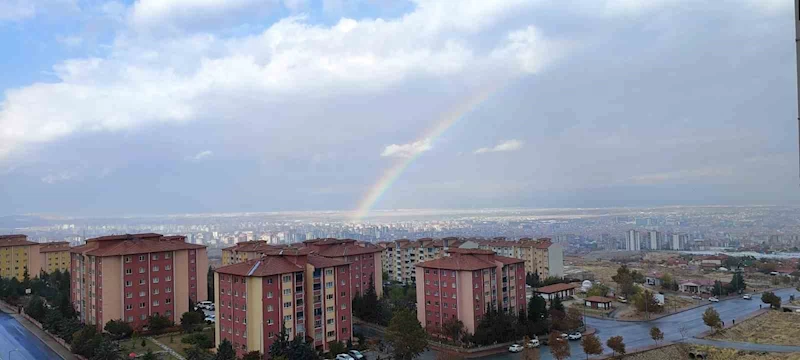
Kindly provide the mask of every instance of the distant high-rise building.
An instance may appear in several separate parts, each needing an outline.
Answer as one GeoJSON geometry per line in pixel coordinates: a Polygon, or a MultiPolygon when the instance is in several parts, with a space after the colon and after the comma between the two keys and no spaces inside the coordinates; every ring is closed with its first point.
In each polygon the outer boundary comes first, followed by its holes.
{"type": "Polygon", "coordinates": [[[641,251],[641,234],[639,231],[631,229],[626,234],[626,243],[625,249],[629,251],[641,251]]]}
{"type": "Polygon", "coordinates": [[[688,235],[684,234],[672,234],[670,245],[671,250],[683,250],[688,242],[688,235]]]}
{"type": "Polygon", "coordinates": [[[649,249],[652,250],[658,250],[660,247],[661,233],[655,230],[649,230],[648,233],[648,241],[649,249]]]}

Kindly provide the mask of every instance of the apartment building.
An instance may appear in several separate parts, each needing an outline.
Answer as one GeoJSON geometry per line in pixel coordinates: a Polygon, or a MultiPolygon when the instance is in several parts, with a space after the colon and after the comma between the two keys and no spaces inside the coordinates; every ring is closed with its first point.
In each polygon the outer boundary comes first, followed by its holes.
{"type": "Polygon", "coordinates": [[[352,296],[359,294],[363,295],[368,289],[370,280],[374,281],[375,290],[379,298],[383,296],[383,277],[382,254],[383,249],[373,244],[360,242],[350,239],[329,239],[317,239],[304,241],[303,244],[313,253],[320,256],[349,263],[351,267],[352,279],[352,296]]]}
{"type": "Polygon", "coordinates": [[[389,279],[404,283],[414,283],[416,280],[416,271],[415,267],[418,262],[436,259],[446,255],[446,250],[452,247],[457,247],[464,243],[461,239],[452,238],[435,239],[427,238],[419,239],[415,241],[404,239],[379,244],[382,249],[382,259],[384,270],[388,273],[389,279]]]}
{"type": "Polygon", "coordinates": [[[42,262],[39,254],[40,244],[32,241],[28,241],[26,235],[17,234],[13,235],[0,235],[0,275],[4,278],[10,278],[15,277],[22,282],[25,272],[32,278],[38,275],[42,269],[42,262]]]}
{"type": "Polygon", "coordinates": [[[40,263],[42,266],[42,270],[47,273],[51,273],[57,270],[62,271],[68,271],[70,268],[71,257],[70,252],[70,247],[69,242],[63,241],[65,242],[60,242],[44,243],[40,244],[39,251],[40,263]]]}
{"type": "Polygon", "coordinates": [[[179,322],[180,316],[189,309],[189,299],[195,302],[207,299],[207,281],[208,261],[205,246],[187,243],[184,236],[164,236],[160,234],[146,233],[106,236],[86,240],[86,244],[71,249],[71,300],[83,323],[95,325],[101,331],[107,321],[121,319],[131,324],[133,328],[140,329],[146,326],[148,317],[155,314],[163,315],[175,322],[179,322]]]}
{"type": "Polygon", "coordinates": [[[215,335],[218,344],[224,339],[231,341],[239,357],[251,351],[267,352],[284,326],[290,339],[300,337],[313,344],[319,350],[327,351],[331,342],[347,342],[352,336],[351,294],[354,289],[350,263],[317,255],[307,248],[267,251],[263,257],[221,267],[215,273],[216,290],[215,298],[217,316],[215,335]]]}
{"type": "Polygon", "coordinates": [[[281,247],[268,244],[266,241],[247,241],[243,242],[240,242],[230,247],[224,248],[222,250],[222,265],[228,265],[245,261],[250,260],[258,259],[263,256],[266,251],[275,249],[281,247]]]}
{"type": "Polygon", "coordinates": [[[544,238],[536,240],[525,238],[516,242],[517,252],[517,257],[525,260],[525,269],[526,273],[536,273],[540,279],[545,279],[549,277],[564,277],[563,260],[563,247],[559,244],[555,244],[548,238],[544,238]]]}
{"type": "Polygon", "coordinates": [[[476,326],[488,307],[516,314],[526,308],[525,279],[525,271],[524,260],[496,255],[493,251],[477,249],[449,249],[447,255],[433,260],[417,263],[416,270],[417,318],[431,333],[439,328],[449,319],[460,319],[469,333],[474,333],[476,326]]]}

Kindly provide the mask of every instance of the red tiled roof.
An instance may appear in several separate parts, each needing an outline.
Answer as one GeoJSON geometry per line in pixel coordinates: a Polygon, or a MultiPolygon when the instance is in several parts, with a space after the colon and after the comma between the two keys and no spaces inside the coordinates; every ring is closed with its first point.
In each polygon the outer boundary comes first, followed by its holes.
{"type": "Polygon", "coordinates": [[[217,273],[241,276],[247,276],[260,277],[284,274],[304,271],[304,268],[292,262],[283,256],[268,256],[258,259],[254,259],[243,262],[220,267],[215,270],[217,273]]]}
{"type": "Polygon", "coordinates": [[[11,235],[0,235],[0,247],[20,246],[33,245],[38,245],[39,243],[28,241],[26,235],[18,234],[11,235]]]}
{"type": "Polygon", "coordinates": [[[497,267],[496,264],[487,260],[471,255],[460,255],[456,256],[444,257],[416,264],[417,267],[464,271],[471,271],[497,267]]]}
{"type": "Polygon", "coordinates": [[[509,257],[499,256],[495,255],[494,258],[495,260],[507,265],[519,263],[524,263],[524,259],[513,258],[509,257]]]}
{"type": "Polygon", "coordinates": [[[541,293],[550,294],[571,289],[575,289],[576,285],[571,283],[560,283],[551,285],[541,287],[535,290],[536,293],[541,293]]]}
{"type": "Polygon", "coordinates": [[[366,244],[363,246],[348,243],[344,244],[332,246],[316,251],[316,253],[322,256],[329,257],[341,257],[346,256],[368,254],[373,253],[377,253],[382,251],[382,249],[376,246],[370,244],[366,244]]]}
{"type": "Polygon", "coordinates": [[[313,254],[306,257],[309,263],[316,268],[323,268],[343,266],[348,266],[349,264],[348,262],[341,260],[314,255],[313,254]]]}
{"type": "Polygon", "coordinates": [[[714,280],[706,279],[698,279],[694,280],[686,280],[681,282],[680,284],[682,285],[690,283],[692,283],[703,286],[713,286],[714,284],[714,280]]]}
{"type": "Polygon", "coordinates": [[[589,302],[600,303],[611,303],[612,301],[613,300],[605,297],[597,296],[592,296],[585,299],[585,300],[589,302]]]}
{"type": "Polygon", "coordinates": [[[269,249],[277,248],[277,246],[273,246],[262,240],[263,241],[254,241],[240,242],[230,247],[224,248],[223,250],[235,251],[240,252],[252,252],[263,251],[269,249]]]}
{"type": "Polygon", "coordinates": [[[71,252],[94,256],[116,256],[157,252],[184,250],[205,248],[205,245],[190,244],[185,242],[185,237],[181,236],[164,236],[157,234],[148,233],[146,234],[134,234],[118,235],[89,239],[85,245],[72,248],[71,252]],[[117,241],[119,242],[105,247],[100,247],[100,241],[117,241]]]}
{"type": "Polygon", "coordinates": [[[357,241],[353,239],[348,239],[326,238],[317,238],[319,239],[313,239],[304,241],[302,242],[306,244],[323,245],[342,244],[347,243],[354,243],[357,241]]]}
{"type": "Polygon", "coordinates": [[[54,252],[63,251],[69,251],[70,249],[69,242],[54,242],[52,243],[45,243],[41,244],[40,253],[54,252]]]}
{"type": "Polygon", "coordinates": [[[459,254],[468,254],[487,255],[491,255],[495,254],[495,252],[491,250],[481,249],[467,249],[457,248],[453,248],[447,250],[448,253],[459,254]]]}

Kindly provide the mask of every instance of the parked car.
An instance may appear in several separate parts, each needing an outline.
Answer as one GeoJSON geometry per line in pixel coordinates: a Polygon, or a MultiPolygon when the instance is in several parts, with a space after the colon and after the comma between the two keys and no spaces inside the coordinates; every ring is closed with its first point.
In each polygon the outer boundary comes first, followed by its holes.
{"type": "Polygon", "coordinates": [[[574,332],[568,335],[568,340],[580,340],[582,336],[583,335],[579,332],[574,332]]]}
{"type": "Polygon", "coordinates": [[[619,296],[618,299],[619,302],[622,303],[627,303],[627,299],[625,297],[619,296]]]}
{"type": "Polygon", "coordinates": [[[752,299],[751,295],[747,294],[743,295],[742,299],[746,300],[750,300],[752,299]]]}
{"type": "Polygon", "coordinates": [[[710,297],[708,300],[711,302],[719,302],[719,299],[716,297],[710,297]]]}
{"type": "Polygon", "coordinates": [[[215,323],[215,315],[211,314],[213,315],[207,315],[204,320],[208,323],[215,323]]]}
{"type": "Polygon", "coordinates": [[[357,360],[363,359],[366,357],[357,350],[351,350],[348,352],[351,357],[357,360]]]}
{"type": "Polygon", "coordinates": [[[532,339],[525,345],[529,348],[536,348],[540,346],[540,343],[538,339],[532,339]]]}
{"type": "Polygon", "coordinates": [[[336,355],[335,360],[355,360],[350,355],[342,353],[343,354],[340,354],[336,355]]]}
{"type": "Polygon", "coordinates": [[[521,352],[523,349],[524,348],[520,345],[518,344],[514,344],[509,347],[508,351],[514,353],[521,352]]]}
{"type": "Polygon", "coordinates": [[[698,295],[694,295],[693,294],[692,299],[697,300],[702,300],[702,297],[698,295]]]}

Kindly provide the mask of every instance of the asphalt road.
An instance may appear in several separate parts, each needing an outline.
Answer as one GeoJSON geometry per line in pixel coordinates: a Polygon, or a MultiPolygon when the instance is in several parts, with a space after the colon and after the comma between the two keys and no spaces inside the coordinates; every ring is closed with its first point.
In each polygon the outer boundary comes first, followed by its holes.
{"type": "Polygon", "coordinates": [[[41,360],[62,359],[31,332],[24,327],[15,319],[6,313],[0,312],[0,359],[7,360],[17,360],[22,359],[41,360]]]}
{"type": "MultiPolygon", "coordinates": [[[[752,300],[735,299],[722,301],[718,303],[709,303],[708,305],[647,322],[627,322],[605,319],[587,318],[588,326],[595,328],[604,348],[610,354],[605,345],[606,340],[613,336],[621,335],[628,349],[644,347],[654,344],[649,334],[650,327],[656,326],[660,328],[664,334],[664,341],[681,341],[684,337],[681,333],[682,328],[687,339],[710,329],[703,323],[702,314],[708,306],[713,306],[719,313],[721,318],[727,325],[731,320],[743,318],[759,309],[759,305],[766,307],[761,301],[760,294],[755,294],[752,300]]],[[[520,360],[520,354],[504,353],[481,358],[481,360],[520,360]]],[[[572,359],[586,359],[582,349],[579,341],[570,341],[572,359]]],[[[793,294],[800,298],[800,293],[793,289],[791,290],[782,290],[775,293],[786,301],[793,294]]],[[[548,347],[544,346],[540,348],[541,360],[548,360],[553,359],[548,347]]],[[[435,360],[436,355],[434,351],[429,351],[420,356],[421,360],[435,360]]]]}

